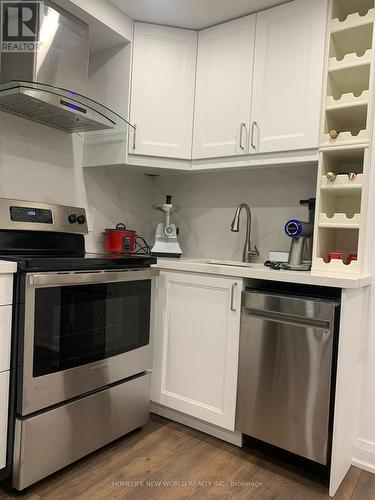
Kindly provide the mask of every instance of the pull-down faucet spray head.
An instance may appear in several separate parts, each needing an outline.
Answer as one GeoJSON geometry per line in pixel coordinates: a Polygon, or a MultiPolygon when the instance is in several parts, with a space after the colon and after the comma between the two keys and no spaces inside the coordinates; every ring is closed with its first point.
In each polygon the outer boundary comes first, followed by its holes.
{"type": "Polygon", "coordinates": [[[240,212],[239,208],[237,208],[234,218],[231,224],[231,231],[234,232],[239,232],[239,224],[240,222],[239,213],[240,212]]]}

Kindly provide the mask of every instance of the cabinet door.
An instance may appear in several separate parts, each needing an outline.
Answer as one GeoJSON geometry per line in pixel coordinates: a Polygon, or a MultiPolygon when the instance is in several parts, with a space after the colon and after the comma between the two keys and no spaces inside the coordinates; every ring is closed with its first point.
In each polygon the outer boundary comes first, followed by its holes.
{"type": "Polygon", "coordinates": [[[243,18],[222,24],[199,32],[195,112],[194,121],[193,158],[202,158],[237,155],[248,153],[248,138],[250,115],[255,29],[255,14],[243,18]]]}
{"type": "Polygon", "coordinates": [[[9,372],[0,373],[0,469],[4,468],[6,464],[6,457],[7,437],[8,415],[8,409],[9,387],[9,372]]]}
{"type": "Polygon", "coordinates": [[[131,101],[131,122],[137,126],[134,143],[131,139],[129,146],[129,153],[134,154],[187,159],[191,159],[192,129],[196,57],[197,33],[193,31],[140,23],[135,23],[131,101]]]}
{"type": "Polygon", "coordinates": [[[12,310],[12,305],[6,306],[0,306],[0,372],[6,371],[10,369],[10,361],[11,339],[12,310]]]}
{"type": "Polygon", "coordinates": [[[296,0],[262,12],[257,16],[253,96],[252,102],[253,140],[254,150],[259,153],[312,148],[317,148],[319,140],[319,125],[323,72],[327,9],[327,0],[296,0]]]}
{"type": "Polygon", "coordinates": [[[237,382],[240,318],[240,310],[241,280],[211,276],[168,272],[162,272],[159,278],[156,318],[153,377],[152,382],[152,400],[158,403],[186,414],[227,429],[234,431],[237,382]]]}

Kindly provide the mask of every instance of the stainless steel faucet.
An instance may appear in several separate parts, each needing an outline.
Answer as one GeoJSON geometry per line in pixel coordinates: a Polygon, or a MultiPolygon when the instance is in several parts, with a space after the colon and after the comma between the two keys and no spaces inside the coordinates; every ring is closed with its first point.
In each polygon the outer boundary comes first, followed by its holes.
{"type": "Polygon", "coordinates": [[[259,256],[259,252],[256,246],[252,249],[250,240],[251,238],[251,229],[252,217],[250,207],[246,203],[242,203],[237,207],[234,218],[231,224],[231,232],[239,232],[240,214],[243,209],[245,209],[247,216],[246,234],[245,243],[243,251],[243,256],[242,258],[243,262],[250,262],[251,257],[259,256]]]}

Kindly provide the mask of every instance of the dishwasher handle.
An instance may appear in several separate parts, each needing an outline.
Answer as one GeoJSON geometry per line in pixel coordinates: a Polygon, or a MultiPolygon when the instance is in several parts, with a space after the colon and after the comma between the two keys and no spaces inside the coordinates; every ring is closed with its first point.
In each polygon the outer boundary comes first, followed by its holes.
{"type": "Polygon", "coordinates": [[[275,314],[296,319],[303,323],[307,321],[313,321],[333,323],[336,309],[340,305],[338,301],[293,295],[270,293],[245,290],[243,294],[242,302],[242,306],[243,311],[249,310],[263,314],[275,314]]]}
{"type": "Polygon", "coordinates": [[[306,318],[301,318],[297,316],[286,315],[266,312],[262,312],[253,310],[246,309],[242,309],[242,318],[255,318],[281,324],[288,325],[299,326],[305,328],[311,328],[322,329],[330,333],[331,331],[331,323],[328,321],[317,320],[306,318]]]}

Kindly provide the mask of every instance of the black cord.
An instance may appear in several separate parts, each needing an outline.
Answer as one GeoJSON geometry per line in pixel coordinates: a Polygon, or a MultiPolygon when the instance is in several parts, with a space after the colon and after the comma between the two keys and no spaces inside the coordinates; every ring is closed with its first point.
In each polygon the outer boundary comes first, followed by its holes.
{"type": "Polygon", "coordinates": [[[148,244],[143,237],[137,235],[136,238],[136,247],[134,252],[132,252],[136,255],[142,254],[151,255],[151,248],[148,244]],[[139,243],[139,239],[142,243],[143,244],[139,243]]]}
{"type": "Polygon", "coordinates": [[[274,261],[267,260],[264,264],[264,266],[269,267],[274,270],[279,270],[283,268],[283,264],[282,262],[274,261]]]}

